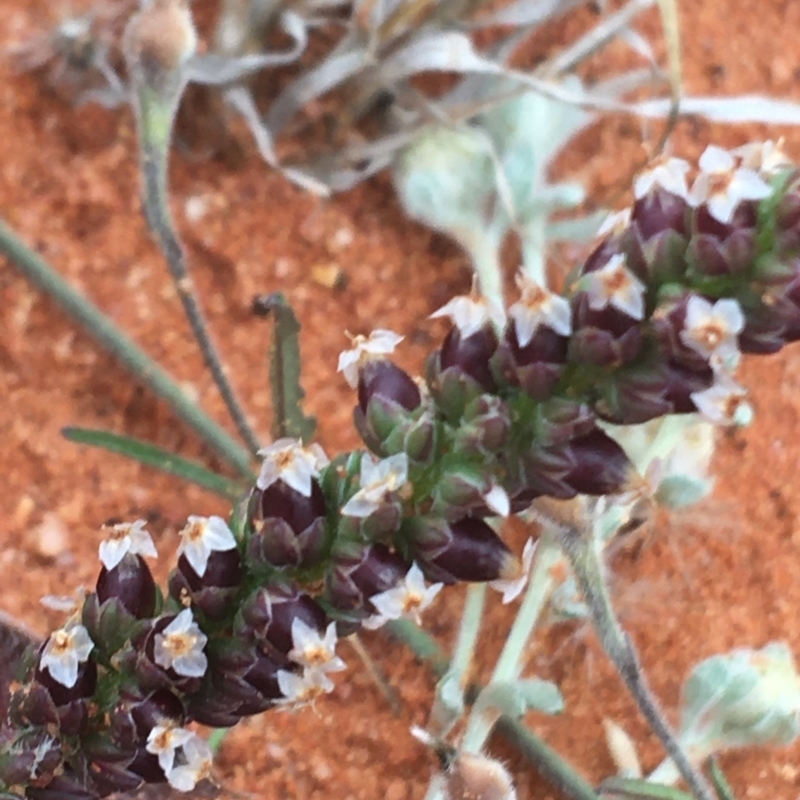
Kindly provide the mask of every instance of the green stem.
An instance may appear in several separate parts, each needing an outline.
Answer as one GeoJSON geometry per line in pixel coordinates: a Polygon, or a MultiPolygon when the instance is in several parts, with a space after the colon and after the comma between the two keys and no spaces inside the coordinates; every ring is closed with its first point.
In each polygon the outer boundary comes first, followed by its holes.
{"type": "Polygon", "coordinates": [[[620,624],[612,604],[604,574],[601,552],[596,546],[587,525],[584,531],[574,527],[554,526],[563,550],[569,560],[577,582],[591,613],[593,624],[604,649],[620,675],[646,720],[661,741],[667,753],[673,761],[692,792],[698,800],[714,800],[713,791],[703,776],[692,764],[667,722],[657,700],[648,685],[631,640],[620,624]]]}
{"type": "Polygon", "coordinates": [[[450,666],[451,670],[462,676],[468,674],[474,653],[475,646],[480,630],[485,602],[486,590],[486,584],[482,583],[468,585],[467,596],[460,623],[458,637],[450,666]]]}
{"type": "Polygon", "coordinates": [[[143,184],[143,204],[147,221],[164,254],[191,329],[231,417],[241,437],[253,454],[257,453],[261,446],[228,379],[216,347],[211,339],[206,321],[198,300],[193,280],[189,274],[184,249],[175,229],[170,210],[167,184],[169,147],[173,121],[183,89],[183,81],[177,73],[172,80],[165,80],[161,92],[141,84],[133,93],[135,113],[139,127],[143,184]]]}
{"type": "MultiPolygon", "coordinates": [[[[575,771],[573,767],[539,737],[517,720],[502,715],[495,727],[502,736],[519,750],[523,757],[533,764],[541,775],[571,800],[600,800],[591,785],[575,771]]],[[[437,643],[425,632],[409,620],[402,619],[390,622],[387,626],[393,636],[403,642],[422,660],[428,662],[435,674],[440,678],[449,668],[446,657],[437,643]]],[[[468,702],[473,702],[480,693],[481,687],[473,686],[467,693],[468,702]]]]}
{"type": "Polygon", "coordinates": [[[6,255],[35,286],[53,298],[65,312],[81,325],[95,340],[129,369],[132,374],[168,403],[180,419],[197,431],[204,441],[248,480],[252,480],[252,469],[249,454],[199,407],[191,401],[174,380],[151,359],[88,300],[76,291],[37,254],[24,243],[0,220],[0,252],[6,255]]]}
{"type": "MultiPolygon", "coordinates": [[[[560,549],[551,536],[545,533],[539,541],[525,595],[490,680],[489,684],[514,680],[519,677],[523,667],[524,657],[531,635],[554,585],[551,569],[562,556],[560,549]]],[[[462,748],[469,752],[480,752],[492,729],[495,718],[473,712],[470,716],[462,741],[462,748]]]]}

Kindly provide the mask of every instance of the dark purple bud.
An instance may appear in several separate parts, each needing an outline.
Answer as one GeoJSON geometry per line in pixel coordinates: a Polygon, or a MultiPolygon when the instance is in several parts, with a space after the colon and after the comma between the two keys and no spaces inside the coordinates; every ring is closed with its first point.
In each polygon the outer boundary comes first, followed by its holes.
{"type": "Polygon", "coordinates": [[[260,587],[243,604],[237,626],[239,634],[259,640],[270,647],[269,654],[280,662],[285,663],[287,655],[293,647],[291,628],[293,620],[298,618],[322,633],[327,626],[327,617],[323,609],[307,594],[296,586],[285,586],[260,587]]]}
{"type": "Polygon", "coordinates": [[[414,411],[421,403],[421,395],[418,387],[410,376],[390,361],[382,359],[371,359],[364,364],[359,372],[358,395],[359,409],[366,415],[371,401],[376,398],[398,405],[407,411],[414,411]]]}
{"type": "Polygon", "coordinates": [[[461,424],[454,430],[453,450],[466,455],[486,456],[502,450],[506,444],[511,424],[511,414],[507,403],[502,398],[488,394],[481,394],[465,407],[461,424]]]}
{"type": "Polygon", "coordinates": [[[152,616],[155,611],[157,600],[156,586],[151,572],[141,555],[126,554],[116,566],[110,570],[103,566],[97,579],[96,590],[98,600],[101,605],[115,598],[129,614],[136,619],[144,619],[152,616]]]}
{"type": "Polygon", "coordinates": [[[378,613],[369,603],[369,598],[396,586],[404,577],[409,568],[408,564],[397,554],[384,545],[379,543],[365,546],[353,546],[346,551],[343,547],[332,555],[332,566],[327,575],[327,596],[333,607],[340,611],[366,610],[369,614],[378,613]]]}
{"type": "Polygon", "coordinates": [[[456,520],[468,514],[475,517],[492,516],[505,516],[507,512],[507,497],[487,469],[481,469],[469,464],[464,464],[445,469],[431,493],[432,504],[430,510],[433,514],[456,520]]]}
{"type": "Polygon", "coordinates": [[[17,736],[12,747],[2,752],[0,756],[0,785],[10,786],[19,785],[24,786],[36,783],[47,783],[55,777],[55,773],[62,767],[63,759],[62,747],[58,739],[41,729],[35,729],[17,736]]]}
{"type": "Polygon", "coordinates": [[[60,709],[76,700],[92,697],[97,684],[97,668],[95,663],[91,658],[79,664],[78,669],[77,679],[73,686],[68,687],[53,678],[48,668],[39,665],[36,670],[35,681],[44,686],[50,695],[56,707],[60,709]]]}
{"type": "Polygon", "coordinates": [[[223,551],[212,551],[209,555],[203,577],[198,575],[183,553],[178,560],[177,569],[172,572],[169,579],[169,593],[176,601],[183,605],[188,601],[212,620],[222,620],[230,611],[231,603],[238,593],[243,575],[240,558],[236,548],[223,551]]]}
{"type": "Polygon", "coordinates": [[[498,339],[493,329],[488,325],[477,332],[463,339],[458,327],[453,327],[446,337],[439,352],[440,366],[442,371],[454,368],[473,379],[485,392],[496,393],[497,385],[490,367],[490,361],[498,347],[498,339]]]}
{"type": "Polygon", "coordinates": [[[185,712],[183,704],[173,692],[161,689],[150,693],[144,697],[136,700],[130,699],[123,702],[135,725],[138,736],[145,740],[154,727],[172,721],[181,726],[185,720],[185,712]]]}
{"type": "Polygon", "coordinates": [[[584,292],[579,292],[572,300],[574,330],[569,342],[569,360],[599,366],[619,366],[632,362],[642,350],[643,342],[641,326],[639,321],[609,304],[600,310],[591,308],[588,295],[584,292]]]}
{"type": "Polygon", "coordinates": [[[252,502],[254,531],[249,540],[247,552],[249,561],[256,566],[309,566],[315,564],[322,554],[325,540],[325,527],[326,505],[323,493],[316,480],[311,480],[311,496],[306,496],[288,486],[281,481],[277,481],[264,490],[255,489],[252,502]]]}
{"type": "Polygon", "coordinates": [[[617,494],[625,488],[634,472],[634,468],[624,451],[618,443],[599,428],[592,432],[570,442],[570,448],[576,466],[563,478],[578,494],[599,495],[617,494]]]}
{"type": "MultiPolygon", "coordinates": [[[[646,242],[666,232],[673,232],[685,239],[688,237],[688,212],[690,208],[685,199],[664,190],[659,187],[635,201],[632,208],[629,230],[634,227],[642,241],[646,242]]],[[[626,239],[626,235],[622,235],[623,243],[626,239]]]]}
{"type": "Polygon", "coordinates": [[[713,371],[706,365],[699,371],[675,363],[655,360],[651,363],[616,372],[602,389],[602,394],[595,404],[595,410],[602,419],[617,424],[639,424],[669,413],[689,413],[696,410],[690,394],[709,388],[713,382],[713,371]]]}
{"type": "Polygon", "coordinates": [[[147,784],[157,784],[166,782],[166,776],[158,761],[158,757],[154,754],[149,753],[143,744],[137,751],[136,755],[128,766],[128,770],[132,773],[140,776],[147,784]]]}
{"type": "Polygon", "coordinates": [[[449,523],[441,518],[419,517],[409,527],[406,543],[409,548],[411,558],[417,562],[428,580],[450,584],[458,582],[483,582],[518,576],[520,567],[519,561],[488,524],[482,520],[466,516],[457,522],[449,523]]]}
{"type": "Polygon", "coordinates": [[[705,206],[700,206],[693,215],[693,230],[686,254],[688,277],[695,279],[707,277],[748,276],[754,264],[757,252],[756,231],[756,206],[752,203],[740,203],[734,214],[732,221],[727,225],[713,218],[705,206]]]}
{"type": "Polygon", "coordinates": [[[496,369],[507,382],[521,387],[528,395],[537,400],[545,400],[549,398],[562,376],[566,365],[569,339],[544,326],[540,326],[529,343],[524,347],[520,347],[515,324],[509,324],[504,339],[499,348],[495,357],[496,369]]]}

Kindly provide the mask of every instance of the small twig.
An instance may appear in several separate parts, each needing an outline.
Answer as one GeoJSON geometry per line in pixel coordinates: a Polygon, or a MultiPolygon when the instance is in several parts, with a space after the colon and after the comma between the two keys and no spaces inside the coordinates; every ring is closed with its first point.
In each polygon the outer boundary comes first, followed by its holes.
{"type": "Polygon", "coordinates": [[[170,210],[168,191],[168,161],[173,125],[179,103],[188,80],[185,67],[196,47],[196,36],[188,9],[182,0],[159,0],[145,7],[131,19],[125,31],[124,50],[131,83],[131,101],[138,127],[143,178],[143,200],[146,219],[165,256],[193,334],[233,421],[242,438],[253,454],[257,453],[261,446],[226,375],[224,367],[209,333],[186,262],[184,249],[177,234],[170,210]]]}
{"type": "Polygon", "coordinates": [[[193,402],[168,374],[163,370],[89,301],[74,289],[40,257],[23,243],[4,223],[0,222],[0,252],[6,255],[34,285],[50,296],[98,342],[156,394],[167,402],[179,418],[194,429],[222,458],[249,480],[253,477],[250,459],[247,452],[193,402]]]}
{"type": "Polygon", "coordinates": [[[655,732],[692,792],[698,800],[714,800],[713,790],[700,772],[694,767],[665,718],[656,698],[649,687],[630,638],[619,623],[609,595],[603,569],[602,558],[585,520],[573,525],[559,519],[552,527],[569,562],[589,609],[594,627],[603,647],[651,728],[655,732]]]}

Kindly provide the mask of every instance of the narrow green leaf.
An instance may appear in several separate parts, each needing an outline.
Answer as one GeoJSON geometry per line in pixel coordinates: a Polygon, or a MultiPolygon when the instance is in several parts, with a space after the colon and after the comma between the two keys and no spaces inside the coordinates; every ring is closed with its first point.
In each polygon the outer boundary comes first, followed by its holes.
{"type": "Polygon", "coordinates": [[[715,757],[711,757],[708,762],[710,769],[711,778],[720,800],[736,800],[735,796],[724,774],[715,757]]]}
{"type": "Polygon", "coordinates": [[[118,454],[200,486],[228,499],[234,500],[241,496],[244,489],[242,485],[226,477],[211,471],[196,462],[185,459],[149,443],[134,438],[105,431],[86,429],[74,427],[62,428],[62,433],[69,441],[101,448],[118,454]]]}
{"type": "Polygon", "coordinates": [[[316,427],[316,418],[303,415],[301,404],[305,394],[300,384],[300,355],[298,334],[301,326],[282,293],[275,293],[266,298],[260,305],[262,312],[271,315],[274,320],[274,335],[270,350],[270,375],[273,409],[273,437],[277,439],[286,437],[297,438],[307,442],[312,438],[316,427]]]}
{"type": "Polygon", "coordinates": [[[613,777],[603,782],[598,790],[600,797],[604,800],[693,800],[692,796],[673,787],[660,784],[651,783],[645,780],[613,777]]]}

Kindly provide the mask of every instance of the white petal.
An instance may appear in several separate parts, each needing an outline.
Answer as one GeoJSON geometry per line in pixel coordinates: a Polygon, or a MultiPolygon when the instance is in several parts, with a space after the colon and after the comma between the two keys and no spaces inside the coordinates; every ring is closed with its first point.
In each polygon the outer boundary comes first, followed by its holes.
{"type": "Polygon", "coordinates": [[[131,541],[131,547],[130,552],[143,556],[157,557],[158,553],[150,533],[144,528],[145,520],[139,520],[134,522],[129,533],[129,537],[131,541]]]}
{"type": "Polygon", "coordinates": [[[371,495],[368,489],[361,489],[352,496],[342,508],[341,513],[344,516],[358,518],[366,518],[380,507],[380,502],[375,500],[371,495]]]}
{"type": "Polygon", "coordinates": [[[172,669],[178,674],[185,677],[202,677],[206,672],[208,664],[207,656],[201,651],[194,651],[177,657],[172,662],[172,669]]]}
{"type": "Polygon", "coordinates": [[[771,187],[754,171],[746,169],[740,169],[736,171],[732,185],[732,190],[740,198],[746,200],[761,200],[771,195],[772,191],[771,187]]]}
{"type": "Polygon", "coordinates": [[[484,501],[489,509],[495,512],[498,516],[507,517],[510,512],[510,500],[505,490],[499,485],[495,485],[483,497],[484,501]]]}
{"type": "Polygon", "coordinates": [[[703,172],[712,173],[718,173],[730,171],[734,168],[735,164],[734,157],[727,150],[715,145],[708,145],[699,160],[698,165],[703,172]]]}
{"type": "Polygon", "coordinates": [[[191,609],[186,608],[181,611],[168,625],[163,632],[164,635],[169,635],[180,634],[188,632],[194,623],[194,621],[191,609]]]}
{"type": "Polygon", "coordinates": [[[114,569],[122,560],[130,548],[131,542],[127,536],[122,538],[106,540],[102,541],[99,546],[99,557],[104,567],[108,570],[114,569]]]}

